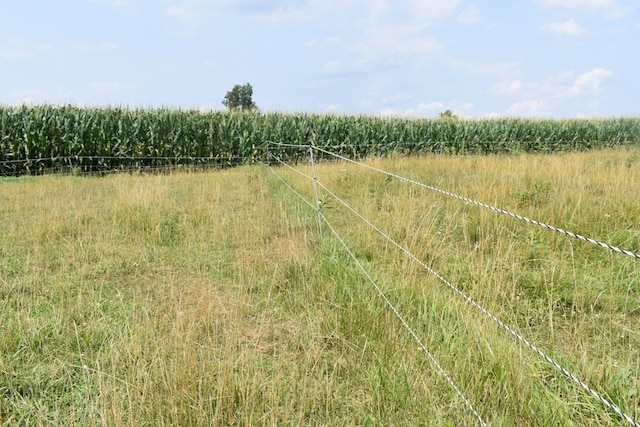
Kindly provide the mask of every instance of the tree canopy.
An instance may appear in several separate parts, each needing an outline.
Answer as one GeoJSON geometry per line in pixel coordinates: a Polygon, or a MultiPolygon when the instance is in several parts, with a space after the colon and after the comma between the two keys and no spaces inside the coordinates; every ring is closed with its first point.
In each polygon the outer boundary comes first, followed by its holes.
{"type": "Polygon", "coordinates": [[[230,110],[250,111],[257,108],[256,104],[252,101],[253,89],[250,83],[247,83],[243,85],[236,84],[232,90],[228,91],[222,103],[230,110]]]}
{"type": "Polygon", "coordinates": [[[439,118],[442,120],[446,120],[455,121],[459,120],[459,117],[452,112],[451,110],[447,109],[446,111],[442,112],[439,114],[439,118]]]}

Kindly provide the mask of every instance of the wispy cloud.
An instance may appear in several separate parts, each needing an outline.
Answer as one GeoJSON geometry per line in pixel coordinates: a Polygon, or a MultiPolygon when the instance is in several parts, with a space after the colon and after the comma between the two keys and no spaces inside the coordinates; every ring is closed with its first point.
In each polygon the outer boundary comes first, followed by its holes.
{"type": "Polygon", "coordinates": [[[542,26],[542,30],[549,33],[556,35],[565,36],[570,36],[574,37],[583,35],[587,33],[585,29],[578,25],[574,19],[570,19],[564,22],[558,22],[546,23],[542,26]]]}
{"type": "Polygon", "coordinates": [[[105,43],[94,44],[85,42],[80,43],[76,43],[73,47],[74,51],[85,52],[95,53],[104,52],[109,52],[118,49],[118,43],[103,42],[105,43]]]}
{"type": "Polygon", "coordinates": [[[523,82],[519,80],[507,81],[500,82],[489,87],[487,91],[490,93],[506,96],[521,96],[528,99],[540,99],[557,100],[571,97],[594,96],[603,93],[602,85],[604,81],[613,75],[613,71],[602,68],[597,68],[576,76],[574,72],[568,71],[563,72],[549,78],[541,82],[523,82]]]}
{"type": "Polygon", "coordinates": [[[106,4],[110,6],[118,8],[121,7],[128,5],[128,0],[86,0],[87,2],[92,3],[97,3],[106,4]]]}
{"type": "Polygon", "coordinates": [[[386,107],[379,110],[378,114],[382,116],[399,117],[435,117],[447,109],[452,110],[457,115],[466,116],[469,112],[475,108],[475,104],[471,102],[459,102],[454,100],[449,102],[431,101],[433,102],[422,102],[404,109],[400,108],[396,108],[386,107]]]}
{"type": "Polygon", "coordinates": [[[50,44],[39,43],[15,37],[0,37],[0,60],[16,60],[26,58],[49,51],[51,48],[50,44]]]}
{"type": "Polygon", "coordinates": [[[482,22],[483,19],[479,10],[478,7],[472,4],[464,8],[457,17],[457,21],[462,24],[473,24],[477,23],[482,22]]]}
{"type": "Polygon", "coordinates": [[[535,0],[544,7],[550,8],[559,7],[559,8],[574,9],[578,11],[597,12],[602,14],[602,16],[608,19],[620,19],[628,16],[633,13],[633,7],[625,5],[623,6],[619,5],[615,0],[535,0]]]}
{"type": "Polygon", "coordinates": [[[555,7],[578,8],[592,8],[608,7],[616,5],[614,0],[538,0],[538,2],[547,7],[555,7]]]}
{"type": "Polygon", "coordinates": [[[519,80],[500,82],[487,88],[489,93],[518,99],[509,106],[506,111],[506,115],[517,115],[538,116],[548,114],[558,107],[571,103],[577,102],[581,105],[589,107],[597,104],[597,97],[604,92],[603,83],[613,75],[613,71],[601,68],[596,69],[577,75],[573,72],[565,71],[540,82],[523,82],[519,80]]]}
{"type": "Polygon", "coordinates": [[[186,21],[194,21],[202,17],[221,12],[243,14],[255,20],[275,24],[280,24],[290,21],[307,21],[328,13],[336,13],[352,0],[327,0],[323,1],[311,0],[301,2],[293,0],[272,0],[268,1],[258,0],[177,0],[170,3],[172,4],[165,9],[165,14],[186,21]]]}
{"type": "Polygon", "coordinates": [[[398,63],[413,57],[423,58],[442,53],[445,49],[445,45],[429,33],[428,29],[435,23],[453,16],[461,3],[461,0],[454,0],[446,2],[417,0],[400,0],[391,2],[387,0],[371,0],[368,4],[367,16],[356,25],[361,28],[360,36],[350,44],[351,50],[363,61],[371,63],[380,62],[387,63],[398,63]]]}
{"type": "Polygon", "coordinates": [[[543,100],[533,99],[529,99],[521,101],[512,104],[506,109],[506,114],[512,116],[537,116],[542,115],[548,112],[550,108],[547,102],[543,100]]]}
{"type": "Polygon", "coordinates": [[[132,89],[137,86],[133,83],[126,83],[115,81],[93,81],[88,83],[88,87],[93,90],[97,92],[104,93],[113,93],[132,89]]]}
{"type": "Polygon", "coordinates": [[[519,93],[523,89],[523,85],[522,81],[518,80],[512,81],[503,81],[492,86],[488,90],[488,92],[501,95],[514,95],[519,93]]]}
{"type": "Polygon", "coordinates": [[[19,89],[15,88],[10,90],[7,94],[7,98],[14,104],[20,105],[21,104],[35,104],[39,102],[44,98],[43,93],[41,90],[33,88],[25,88],[19,89]]]}
{"type": "MultiPolygon", "coordinates": [[[[410,14],[419,22],[429,25],[435,22],[448,17],[452,15],[458,8],[462,4],[462,0],[437,1],[429,0],[410,0],[408,3],[410,14]]],[[[402,2],[393,1],[394,6],[395,5],[402,2]]]]}
{"type": "Polygon", "coordinates": [[[504,78],[512,78],[520,73],[520,65],[515,62],[504,62],[482,63],[463,61],[453,59],[448,61],[449,66],[457,70],[461,70],[470,74],[481,75],[498,76],[504,78]]]}
{"type": "Polygon", "coordinates": [[[329,104],[326,109],[325,111],[328,113],[335,113],[339,108],[339,106],[335,104],[329,104]]]}
{"type": "Polygon", "coordinates": [[[165,9],[165,14],[169,16],[182,16],[187,15],[187,11],[184,7],[180,7],[173,5],[175,6],[170,6],[166,8],[165,9]]]}
{"type": "Polygon", "coordinates": [[[206,14],[198,11],[193,7],[181,6],[177,6],[173,5],[165,8],[164,10],[164,14],[169,17],[177,21],[186,27],[189,31],[193,31],[197,29],[201,22],[200,22],[206,14]]]}
{"type": "Polygon", "coordinates": [[[327,76],[339,76],[345,74],[345,67],[342,61],[338,60],[331,60],[326,62],[323,66],[322,71],[322,75],[327,76]]]}

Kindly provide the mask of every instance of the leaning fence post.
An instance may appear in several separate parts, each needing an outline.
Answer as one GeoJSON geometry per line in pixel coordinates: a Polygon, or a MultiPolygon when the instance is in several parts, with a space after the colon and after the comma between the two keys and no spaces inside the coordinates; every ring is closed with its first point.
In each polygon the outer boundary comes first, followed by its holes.
{"type": "Polygon", "coordinates": [[[312,142],[309,146],[310,159],[312,171],[312,176],[314,184],[315,195],[316,203],[316,208],[318,216],[318,222],[319,232],[322,236],[322,223],[321,204],[319,199],[318,186],[318,182],[316,173],[314,160],[313,149],[314,147],[312,142]]]}
{"type": "Polygon", "coordinates": [[[269,145],[270,147],[270,142],[271,141],[267,140],[265,146],[265,150],[264,150],[266,158],[262,160],[266,163],[266,164],[270,166],[271,164],[271,159],[269,145]]]}

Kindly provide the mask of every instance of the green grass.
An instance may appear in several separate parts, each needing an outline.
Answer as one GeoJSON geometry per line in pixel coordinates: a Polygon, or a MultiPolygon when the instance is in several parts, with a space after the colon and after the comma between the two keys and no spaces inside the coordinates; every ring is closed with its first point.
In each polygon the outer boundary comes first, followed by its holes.
{"type": "MultiPolygon", "coordinates": [[[[316,215],[263,166],[247,166],[218,172],[94,177],[53,176],[0,179],[0,423],[15,425],[475,425],[476,420],[395,317],[327,228],[319,236],[316,215]]],[[[638,261],[384,177],[349,164],[323,163],[318,168],[318,179],[465,292],[635,418],[640,418],[640,287],[638,261]]],[[[322,193],[326,216],[484,419],[493,425],[624,425],[618,417],[396,250],[328,196],[322,193]]],[[[640,210],[635,183],[640,182],[638,149],[537,156],[400,157],[368,160],[377,167],[632,250],[640,251],[640,210]]],[[[278,171],[312,202],[312,183],[282,167],[278,171]]]]}

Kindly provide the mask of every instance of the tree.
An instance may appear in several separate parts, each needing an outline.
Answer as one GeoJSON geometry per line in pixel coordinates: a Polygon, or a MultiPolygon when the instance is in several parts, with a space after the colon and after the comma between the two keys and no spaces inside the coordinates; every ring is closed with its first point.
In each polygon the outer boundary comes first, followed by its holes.
{"type": "Polygon", "coordinates": [[[445,120],[456,121],[460,118],[451,111],[449,109],[444,112],[439,113],[439,117],[441,120],[445,120]]]}
{"type": "Polygon", "coordinates": [[[246,111],[250,111],[257,108],[252,99],[253,91],[251,84],[247,83],[243,85],[236,84],[231,91],[228,91],[222,103],[230,110],[235,111],[239,110],[246,111]]]}

